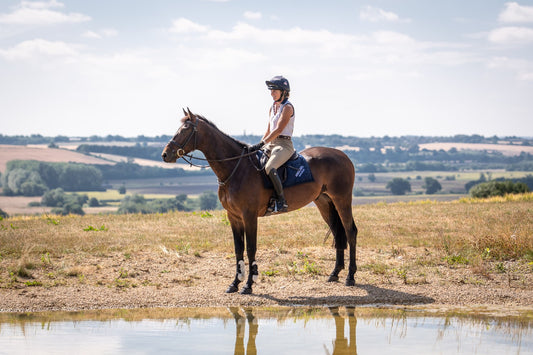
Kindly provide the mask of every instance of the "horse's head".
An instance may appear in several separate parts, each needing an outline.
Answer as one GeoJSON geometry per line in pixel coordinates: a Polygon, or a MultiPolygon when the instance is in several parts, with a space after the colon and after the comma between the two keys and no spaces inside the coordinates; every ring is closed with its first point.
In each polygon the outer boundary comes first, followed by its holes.
{"type": "Polygon", "coordinates": [[[165,147],[162,153],[162,159],[166,162],[172,163],[178,161],[176,160],[196,149],[197,130],[199,119],[187,107],[187,111],[183,110],[185,115],[181,120],[182,125],[174,136],[165,147]]]}

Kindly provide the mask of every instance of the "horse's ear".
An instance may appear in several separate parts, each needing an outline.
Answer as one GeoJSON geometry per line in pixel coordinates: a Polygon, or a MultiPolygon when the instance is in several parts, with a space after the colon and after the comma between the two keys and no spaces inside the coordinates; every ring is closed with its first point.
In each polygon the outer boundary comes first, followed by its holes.
{"type": "Polygon", "coordinates": [[[193,114],[187,106],[187,111],[189,118],[193,118],[194,115],[193,114]]]}
{"type": "Polygon", "coordinates": [[[188,116],[187,110],[186,112],[184,108],[182,108],[183,112],[185,116],[188,116]]]}

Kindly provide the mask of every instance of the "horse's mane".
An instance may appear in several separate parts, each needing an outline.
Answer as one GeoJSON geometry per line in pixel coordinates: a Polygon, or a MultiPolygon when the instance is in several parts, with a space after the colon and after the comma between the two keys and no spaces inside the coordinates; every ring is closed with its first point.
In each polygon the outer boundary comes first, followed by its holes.
{"type": "MultiPolygon", "coordinates": [[[[223,135],[234,142],[242,148],[247,147],[250,145],[248,144],[238,140],[222,131],[212,122],[206,118],[204,116],[195,114],[194,116],[200,120],[201,120],[215,129],[223,135]]],[[[182,119],[182,123],[184,123],[190,117],[186,116],[182,119]]]]}

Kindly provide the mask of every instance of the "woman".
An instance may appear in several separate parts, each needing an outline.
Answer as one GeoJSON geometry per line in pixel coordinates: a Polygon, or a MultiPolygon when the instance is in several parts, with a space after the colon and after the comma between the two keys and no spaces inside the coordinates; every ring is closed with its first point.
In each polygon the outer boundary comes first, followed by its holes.
{"type": "Polygon", "coordinates": [[[269,157],[264,169],[267,175],[272,182],[275,192],[275,199],[272,199],[267,211],[269,213],[273,213],[286,212],[288,207],[284,195],[281,181],[277,173],[277,169],[285,163],[293,154],[295,150],[291,139],[293,132],[295,115],[294,114],[294,108],[288,100],[290,93],[290,86],[288,80],[282,76],[275,76],[270,80],[265,82],[271,93],[274,102],[269,111],[269,120],[266,132],[262,138],[261,142],[251,147],[251,150],[258,150],[262,148],[269,157]]]}

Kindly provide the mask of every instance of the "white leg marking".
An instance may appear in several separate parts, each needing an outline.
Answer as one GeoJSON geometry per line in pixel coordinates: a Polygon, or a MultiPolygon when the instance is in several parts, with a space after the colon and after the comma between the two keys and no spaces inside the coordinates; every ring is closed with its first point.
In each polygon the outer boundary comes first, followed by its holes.
{"type": "MultiPolygon", "coordinates": [[[[254,274],[252,277],[254,282],[257,282],[258,278],[258,274],[254,274]]],[[[257,264],[255,261],[251,264],[256,267],[256,271],[257,269],[257,264]]]]}
{"type": "Polygon", "coordinates": [[[244,260],[239,260],[238,263],[238,268],[237,277],[239,281],[243,281],[245,278],[245,265],[244,260]]]}

